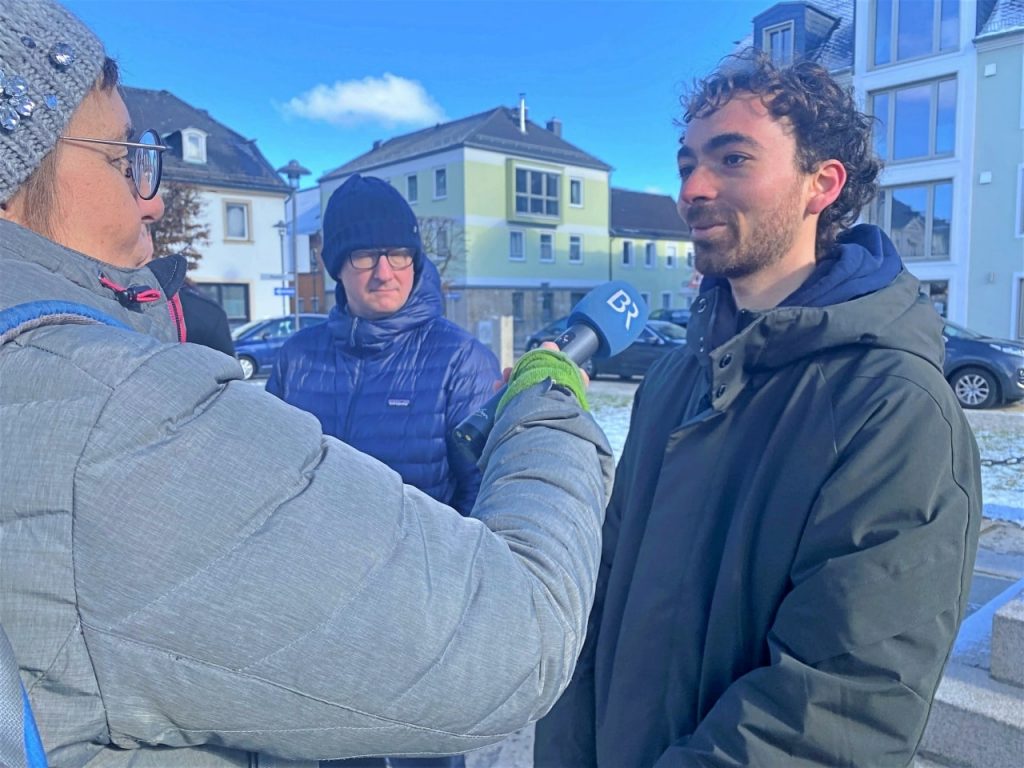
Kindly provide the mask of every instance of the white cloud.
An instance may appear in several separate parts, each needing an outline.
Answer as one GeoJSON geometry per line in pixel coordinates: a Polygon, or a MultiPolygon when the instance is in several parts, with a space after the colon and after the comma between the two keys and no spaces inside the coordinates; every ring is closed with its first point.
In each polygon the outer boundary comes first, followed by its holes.
{"type": "Polygon", "coordinates": [[[446,121],[444,111],[430,96],[419,82],[385,73],[382,78],[368,77],[359,80],[339,81],[331,85],[319,84],[307,92],[288,101],[282,108],[287,114],[337,125],[352,125],[360,123],[375,122],[391,126],[402,124],[417,126],[423,126],[446,121]]]}
{"type": "Polygon", "coordinates": [[[663,195],[667,194],[663,189],[657,186],[648,186],[643,189],[644,193],[659,195],[663,195]]]}

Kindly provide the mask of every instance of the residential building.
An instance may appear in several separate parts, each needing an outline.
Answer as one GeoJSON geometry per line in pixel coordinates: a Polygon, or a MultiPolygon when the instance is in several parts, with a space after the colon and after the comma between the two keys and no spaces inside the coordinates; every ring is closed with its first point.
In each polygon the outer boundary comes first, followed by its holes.
{"type": "Polygon", "coordinates": [[[344,181],[356,172],[386,179],[403,193],[419,217],[426,250],[440,266],[446,291],[446,316],[474,332],[498,315],[514,317],[515,343],[520,349],[525,336],[548,321],[566,313],[589,289],[607,280],[611,271],[609,221],[609,165],[563,139],[561,122],[551,119],[544,128],[529,120],[523,100],[518,108],[501,107],[384,141],[375,142],[372,149],[320,178],[321,207],[344,181]]]}
{"type": "Polygon", "coordinates": [[[970,182],[973,188],[972,213],[970,233],[970,281],[968,293],[968,325],[996,336],[1024,339],[1024,2],[1001,2],[992,9],[974,42],[977,53],[975,72],[977,105],[973,119],[973,173],[970,182]]]}
{"type": "Polygon", "coordinates": [[[284,204],[291,191],[256,147],[255,140],[246,139],[201,110],[166,91],[126,87],[122,90],[134,127],[155,129],[171,149],[163,155],[163,184],[192,185],[200,191],[210,235],[197,268],[188,274],[201,290],[224,307],[232,326],[282,313],[282,299],[273,289],[282,285],[280,279],[262,279],[262,275],[281,274],[284,260],[281,241],[274,225],[284,219],[284,204]]]}
{"type": "Polygon", "coordinates": [[[802,57],[823,63],[841,82],[852,86],[862,107],[876,118],[875,147],[886,163],[877,200],[863,213],[863,219],[886,230],[942,315],[990,335],[1024,337],[1024,235],[1021,222],[1024,214],[1024,4],[1019,0],[818,0],[774,4],[755,18],[751,42],[783,63],[802,57]]]}
{"type": "Polygon", "coordinates": [[[632,191],[613,187],[611,191],[609,279],[623,280],[635,286],[651,308],[689,308],[697,292],[700,276],[693,270],[693,248],[689,228],[679,215],[675,200],[671,196],[632,191]]]}

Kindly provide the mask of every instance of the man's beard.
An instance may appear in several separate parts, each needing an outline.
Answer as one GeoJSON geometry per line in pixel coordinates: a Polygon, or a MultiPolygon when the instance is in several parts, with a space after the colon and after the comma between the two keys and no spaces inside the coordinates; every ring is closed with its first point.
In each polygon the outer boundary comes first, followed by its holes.
{"type": "Polygon", "coordinates": [[[778,262],[790,251],[796,238],[801,221],[797,213],[797,200],[795,195],[780,198],[776,206],[754,218],[747,217],[748,229],[745,237],[741,235],[738,219],[734,211],[723,204],[711,203],[691,206],[686,219],[692,225],[719,223],[725,226],[716,230],[711,238],[694,240],[695,269],[703,275],[734,279],[746,277],[778,262]]]}

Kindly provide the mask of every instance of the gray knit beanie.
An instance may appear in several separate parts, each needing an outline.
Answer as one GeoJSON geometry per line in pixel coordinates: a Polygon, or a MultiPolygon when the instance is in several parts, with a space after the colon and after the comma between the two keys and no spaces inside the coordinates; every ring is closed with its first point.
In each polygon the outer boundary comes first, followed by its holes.
{"type": "Polygon", "coordinates": [[[66,9],[51,0],[0,0],[0,203],[6,202],[38,167],[43,159],[55,146],[75,110],[97,81],[105,60],[104,47],[91,31],[66,9]]]}

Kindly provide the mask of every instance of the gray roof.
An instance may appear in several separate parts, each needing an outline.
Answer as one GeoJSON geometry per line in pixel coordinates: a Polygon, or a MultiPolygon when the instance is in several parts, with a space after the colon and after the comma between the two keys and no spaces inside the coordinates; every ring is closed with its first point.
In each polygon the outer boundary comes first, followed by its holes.
{"type": "Polygon", "coordinates": [[[1013,31],[1024,31],[1024,0],[997,0],[987,18],[978,20],[980,29],[977,37],[993,36],[1013,31]]]}
{"type": "Polygon", "coordinates": [[[815,53],[814,59],[832,73],[852,68],[854,61],[854,3],[850,0],[815,0],[808,4],[829,15],[838,19],[839,23],[826,40],[815,53]]]}
{"type": "Polygon", "coordinates": [[[320,181],[336,178],[459,147],[472,147],[535,159],[608,171],[611,167],[592,155],[581,150],[554,133],[526,120],[526,134],[519,132],[518,109],[498,107],[488,111],[390,139],[368,152],[325,174],[320,181]]]}
{"type": "Polygon", "coordinates": [[[248,140],[214,119],[204,110],[193,107],[168,91],[123,87],[122,92],[136,131],[151,128],[156,130],[167,144],[168,140],[175,148],[163,154],[163,177],[168,181],[205,186],[214,186],[246,190],[288,193],[289,188],[258,149],[254,140],[248,140]],[[182,159],[180,131],[187,128],[196,128],[206,133],[206,164],[186,162],[182,159]]]}
{"type": "Polygon", "coordinates": [[[678,239],[689,238],[690,230],[687,224],[680,218],[675,201],[667,195],[638,192],[612,187],[611,191],[610,220],[610,233],[617,237],[641,236],[678,239]]]}

